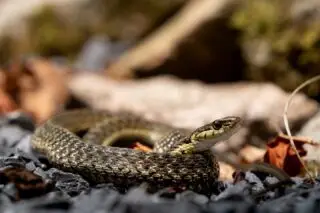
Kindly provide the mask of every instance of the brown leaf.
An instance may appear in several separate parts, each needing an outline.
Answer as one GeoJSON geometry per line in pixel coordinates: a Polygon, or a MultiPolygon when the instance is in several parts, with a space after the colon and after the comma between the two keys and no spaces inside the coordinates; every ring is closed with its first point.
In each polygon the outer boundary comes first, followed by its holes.
{"type": "Polygon", "coordinates": [[[14,110],[18,109],[18,107],[16,103],[14,101],[4,90],[0,89],[0,113],[2,114],[14,111],[14,110]]]}
{"type": "Polygon", "coordinates": [[[152,149],[149,147],[138,142],[136,142],[135,144],[134,142],[133,149],[140,150],[146,152],[150,152],[152,149]]]}
{"type": "Polygon", "coordinates": [[[9,112],[11,112],[17,109],[18,107],[16,103],[7,91],[6,89],[8,85],[7,81],[7,77],[5,72],[6,71],[0,70],[0,112],[1,114],[9,112]]]}
{"type": "Polygon", "coordinates": [[[9,72],[4,72],[0,82],[3,89],[3,94],[0,93],[0,97],[4,97],[0,103],[0,110],[6,110],[11,106],[15,106],[21,110],[31,115],[37,123],[43,122],[63,107],[69,96],[67,85],[68,72],[43,59],[30,59],[25,61],[19,60],[10,64],[9,68],[9,72]]]}
{"type": "Polygon", "coordinates": [[[19,83],[21,90],[20,99],[22,108],[33,115],[38,123],[42,122],[50,117],[63,107],[67,100],[69,96],[67,85],[67,72],[55,66],[47,60],[39,59],[34,59],[29,61],[26,65],[26,69],[31,73],[29,76],[25,75],[24,78],[21,78],[19,83]]]}
{"type": "Polygon", "coordinates": [[[53,183],[44,181],[40,176],[36,175],[29,171],[23,168],[7,168],[0,172],[0,180],[1,184],[5,184],[12,183],[14,184],[17,190],[17,193],[14,198],[16,201],[25,198],[30,198],[39,196],[44,194],[48,192],[53,189],[53,183]]]}
{"type": "MultiPolygon", "coordinates": [[[[300,175],[303,169],[302,165],[297,156],[295,152],[291,147],[289,137],[284,135],[279,135],[267,144],[267,150],[264,156],[264,162],[269,163],[275,166],[284,170],[289,176],[295,176],[300,175]]],[[[301,157],[307,156],[307,151],[302,146],[306,144],[311,144],[311,142],[304,138],[293,137],[294,143],[301,157]]]]}

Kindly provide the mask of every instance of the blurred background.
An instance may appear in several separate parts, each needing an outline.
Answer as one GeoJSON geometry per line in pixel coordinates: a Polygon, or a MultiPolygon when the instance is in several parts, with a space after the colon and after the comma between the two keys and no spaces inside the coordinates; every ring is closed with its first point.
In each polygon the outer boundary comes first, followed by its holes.
{"type": "MultiPolygon", "coordinates": [[[[249,0],[245,1],[235,0],[107,0],[67,0],[0,0],[0,109],[3,114],[18,110],[30,115],[35,123],[39,124],[57,112],[66,109],[86,107],[116,111],[125,110],[137,113],[146,117],[181,127],[194,128],[221,116],[236,115],[243,117],[246,122],[246,129],[234,140],[236,145],[247,143],[264,145],[268,139],[283,130],[282,116],[285,104],[291,92],[302,83],[320,73],[320,0],[249,0]]],[[[320,81],[309,85],[294,97],[289,113],[289,120],[294,133],[309,136],[316,140],[320,139],[318,132],[306,122],[314,119],[319,122],[320,81]]]]}
{"type": "MultiPolygon", "coordinates": [[[[291,91],[304,81],[319,73],[320,56],[319,35],[320,30],[319,19],[320,3],[315,0],[298,1],[254,0],[243,1],[235,0],[216,1],[204,0],[179,0],[169,1],[143,0],[139,1],[123,0],[70,1],[60,0],[29,1],[15,0],[1,0],[0,5],[0,62],[4,70],[10,70],[19,63],[25,63],[31,58],[39,58],[68,69],[68,73],[81,71],[102,74],[106,77],[116,79],[133,79],[164,75],[172,75],[182,79],[196,79],[206,83],[245,81],[264,82],[271,82],[286,91],[291,91]]],[[[308,86],[303,92],[310,97],[319,101],[319,82],[308,86]]]]}
{"type": "MultiPolygon", "coordinates": [[[[287,0],[283,1],[269,0],[221,0],[213,2],[208,0],[165,0],[160,2],[155,0],[142,0],[138,1],[126,0],[97,0],[93,1],[83,0],[74,1],[58,0],[29,1],[15,0],[0,0],[0,64],[4,65],[28,56],[38,56],[82,70],[100,72],[115,77],[146,77],[164,74],[170,74],[186,79],[198,79],[205,82],[226,82],[246,80],[262,82],[272,82],[289,92],[307,79],[319,74],[320,53],[319,48],[319,17],[320,3],[316,0],[287,0]]],[[[311,84],[305,92],[309,96],[319,100],[319,83],[311,84]]]]}

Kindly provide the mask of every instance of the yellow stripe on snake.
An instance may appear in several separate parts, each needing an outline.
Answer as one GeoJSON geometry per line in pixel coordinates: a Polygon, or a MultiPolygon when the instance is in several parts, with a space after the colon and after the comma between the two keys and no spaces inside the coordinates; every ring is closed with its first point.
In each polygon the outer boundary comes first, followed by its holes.
{"type": "Polygon", "coordinates": [[[185,129],[176,128],[127,113],[111,113],[107,111],[102,111],[86,109],[64,111],[53,117],[37,128],[31,139],[32,146],[37,151],[44,154],[54,166],[63,170],[79,174],[93,184],[113,182],[115,185],[126,186],[138,185],[145,182],[156,188],[171,187],[183,187],[201,193],[206,193],[219,178],[219,166],[215,156],[208,150],[219,141],[226,140],[236,132],[241,126],[241,121],[240,117],[230,116],[215,120],[192,131],[185,129]],[[122,138],[131,139],[141,139],[153,146],[152,152],[148,152],[122,147],[111,146],[116,141],[122,138]],[[90,129],[83,138],[77,136],[75,132],[90,129]]]}

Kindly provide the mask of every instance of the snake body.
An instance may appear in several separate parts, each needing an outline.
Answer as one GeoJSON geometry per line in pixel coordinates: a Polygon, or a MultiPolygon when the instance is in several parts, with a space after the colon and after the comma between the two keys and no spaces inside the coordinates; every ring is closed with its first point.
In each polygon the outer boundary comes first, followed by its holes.
{"type": "Polygon", "coordinates": [[[48,120],[37,128],[31,138],[31,144],[35,150],[45,155],[54,166],[63,170],[79,174],[93,184],[111,182],[117,185],[130,186],[146,182],[155,188],[172,187],[184,187],[199,192],[205,192],[209,190],[213,183],[217,181],[219,174],[219,166],[215,157],[209,150],[212,145],[231,136],[240,126],[240,119],[236,117],[228,117],[216,120],[193,131],[175,128],[167,125],[147,120],[137,116],[128,114],[113,114],[107,111],[81,109],[61,113],[48,120]],[[143,138],[153,146],[153,150],[148,152],[122,147],[116,147],[111,144],[121,137],[143,138]],[[85,129],[89,129],[88,133],[82,138],[75,133],[85,129]]]}

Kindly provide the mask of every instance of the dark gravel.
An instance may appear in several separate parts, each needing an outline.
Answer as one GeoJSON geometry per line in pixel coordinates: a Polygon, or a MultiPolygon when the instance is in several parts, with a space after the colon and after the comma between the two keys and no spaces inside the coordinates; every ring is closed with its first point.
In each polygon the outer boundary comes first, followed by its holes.
{"type": "Polygon", "coordinates": [[[75,213],[114,212],[118,213],[127,212],[161,212],[165,213],[184,212],[196,213],[201,212],[237,212],[318,212],[320,208],[319,202],[320,198],[320,186],[304,183],[302,179],[294,179],[295,184],[283,187],[263,193],[259,196],[255,196],[259,192],[266,189],[266,185],[275,183],[276,179],[272,177],[262,177],[250,172],[243,173],[242,178],[235,183],[219,182],[213,190],[211,196],[202,195],[191,191],[185,191],[179,192],[169,188],[150,193],[146,184],[128,189],[120,189],[109,183],[92,186],[79,175],[68,173],[52,167],[44,157],[33,152],[29,144],[30,136],[34,129],[33,122],[26,115],[14,113],[0,119],[0,212],[7,213],[23,212],[42,213],[61,213],[70,212],[75,213]],[[30,195],[27,199],[25,191],[31,189],[30,195]]]}

